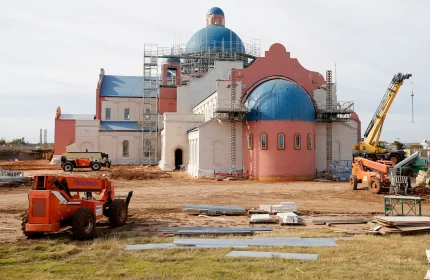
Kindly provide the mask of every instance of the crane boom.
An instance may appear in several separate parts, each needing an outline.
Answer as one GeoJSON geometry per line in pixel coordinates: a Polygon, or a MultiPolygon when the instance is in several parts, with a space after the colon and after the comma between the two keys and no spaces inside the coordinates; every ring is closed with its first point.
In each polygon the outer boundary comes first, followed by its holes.
{"type": "Polygon", "coordinates": [[[365,142],[370,143],[374,142],[376,134],[380,135],[382,126],[385,120],[387,114],[396,95],[404,81],[405,80],[412,76],[412,74],[407,74],[397,73],[393,78],[387,90],[376,111],[364,134],[365,142]]]}
{"type": "MultiPolygon", "coordinates": [[[[398,73],[394,75],[394,76],[388,88],[372,118],[364,134],[364,141],[359,143],[358,145],[354,145],[354,150],[365,153],[371,155],[373,154],[372,158],[375,159],[377,158],[377,154],[383,154],[388,152],[388,150],[379,146],[380,138],[382,130],[383,125],[388,112],[400,88],[403,84],[404,80],[409,79],[413,74],[406,74],[398,73]]],[[[399,156],[396,156],[396,162],[403,158],[399,156]]],[[[387,156],[391,158],[393,157],[387,156]]]]}

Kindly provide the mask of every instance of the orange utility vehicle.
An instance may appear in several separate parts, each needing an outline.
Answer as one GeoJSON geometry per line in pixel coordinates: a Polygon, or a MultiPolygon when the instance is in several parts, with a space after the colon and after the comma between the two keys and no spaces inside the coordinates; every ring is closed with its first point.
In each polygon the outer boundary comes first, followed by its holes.
{"type": "Polygon", "coordinates": [[[87,239],[95,236],[95,229],[96,223],[107,216],[111,227],[118,227],[124,225],[127,220],[128,207],[133,191],[129,192],[126,198],[118,198],[115,194],[114,188],[108,180],[104,178],[85,178],[54,176],[34,176],[34,184],[29,194],[29,207],[22,220],[22,229],[27,238],[37,238],[42,236],[46,233],[58,232],[62,228],[70,226],[74,237],[78,239],[87,239]]]}
{"type": "Polygon", "coordinates": [[[108,157],[108,154],[99,152],[67,152],[62,155],[60,160],[61,164],[61,168],[66,172],[71,172],[75,168],[90,168],[94,171],[99,171],[102,166],[110,168],[111,162],[108,157]]]}
{"type": "Polygon", "coordinates": [[[389,176],[389,168],[392,168],[394,164],[392,161],[386,160],[382,160],[374,161],[360,157],[355,157],[352,166],[352,170],[350,178],[350,183],[354,190],[356,190],[358,186],[358,183],[367,183],[369,190],[376,194],[381,193],[385,189],[389,190],[391,184],[389,176]]]}

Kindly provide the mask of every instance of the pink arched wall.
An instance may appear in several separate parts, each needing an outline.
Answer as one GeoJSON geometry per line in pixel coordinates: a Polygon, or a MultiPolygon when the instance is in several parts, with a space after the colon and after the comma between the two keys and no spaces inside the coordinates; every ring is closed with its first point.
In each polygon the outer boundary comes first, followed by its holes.
{"type": "Polygon", "coordinates": [[[315,123],[311,122],[295,121],[260,121],[258,122],[248,122],[244,124],[243,143],[244,151],[243,156],[244,170],[249,170],[250,174],[256,177],[256,179],[263,181],[279,181],[302,180],[309,180],[315,178],[315,123]],[[284,149],[278,149],[278,134],[281,133],[285,134],[284,149]],[[267,149],[261,149],[261,137],[262,133],[267,133],[267,149]],[[296,149],[295,144],[295,136],[298,132],[301,136],[301,142],[300,149],[296,149]],[[253,143],[251,149],[248,148],[248,134],[252,134],[253,143]],[[308,134],[312,134],[312,147],[308,150],[308,134]]]}

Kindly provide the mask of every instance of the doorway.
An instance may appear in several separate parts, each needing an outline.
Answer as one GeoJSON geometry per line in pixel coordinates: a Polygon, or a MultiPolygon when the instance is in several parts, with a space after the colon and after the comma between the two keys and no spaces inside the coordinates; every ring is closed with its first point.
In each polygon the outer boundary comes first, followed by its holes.
{"type": "Polygon", "coordinates": [[[182,149],[179,149],[179,148],[175,150],[175,169],[181,169],[183,162],[183,153],[182,149]]]}

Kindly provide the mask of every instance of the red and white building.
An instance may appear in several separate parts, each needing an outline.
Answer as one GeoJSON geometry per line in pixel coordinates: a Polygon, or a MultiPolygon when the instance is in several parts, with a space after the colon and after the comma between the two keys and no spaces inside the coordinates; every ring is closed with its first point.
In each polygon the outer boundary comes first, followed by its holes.
{"type": "MultiPolygon", "coordinates": [[[[274,44],[261,56],[255,57],[249,64],[246,48],[237,34],[225,27],[225,19],[223,11],[217,7],[208,11],[206,22],[207,26],[198,31],[189,41],[185,50],[194,54],[207,52],[217,53],[223,58],[228,54],[242,54],[237,59],[214,59],[198,77],[182,73],[191,60],[181,57],[164,59],[160,69],[161,84],[159,88],[151,94],[151,101],[158,111],[156,115],[146,114],[143,99],[145,84],[143,76],[120,76],[106,75],[102,68],[97,86],[95,114],[87,115],[63,114],[58,107],[55,122],[55,141],[54,152],[57,156],[66,151],[98,151],[108,153],[113,163],[123,164],[144,163],[146,155],[144,151],[145,131],[144,125],[149,120],[158,122],[157,147],[156,151],[159,167],[164,170],[173,170],[181,166],[196,177],[213,175],[214,171],[230,172],[232,158],[231,143],[234,139],[235,170],[249,173],[261,180],[306,180],[315,178],[316,174],[326,169],[326,123],[321,118],[321,112],[327,111],[326,100],[327,83],[321,74],[307,69],[280,44],[274,44]],[[241,116],[235,123],[233,134],[230,121],[220,116],[227,116],[228,110],[233,110],[241,116]],[[232,79],[236,80],[236,98],[232,100],[232,79]],[[234,67],[235,77],[231,74],[234,67]]],[[[345,121],[332,122],[332,160],[352,160],[352,146],[360,140],[360,120],[355,112],[345,121]]],[[[339,100],[334,83],[332,89],[332,110],[348,109],[339,100]]]]}

